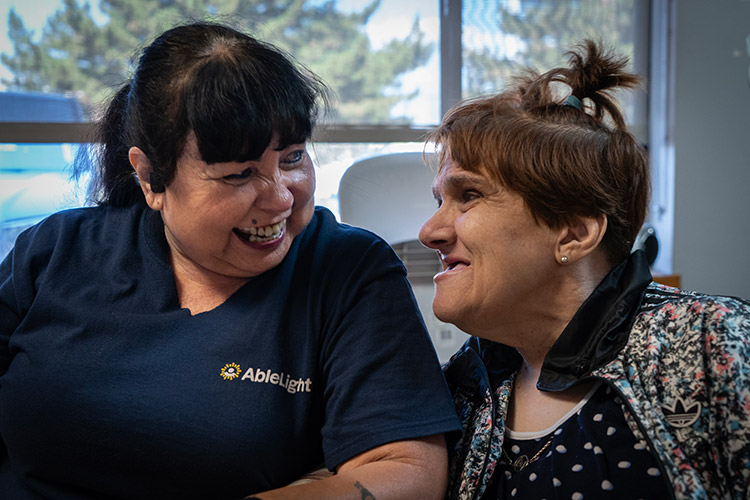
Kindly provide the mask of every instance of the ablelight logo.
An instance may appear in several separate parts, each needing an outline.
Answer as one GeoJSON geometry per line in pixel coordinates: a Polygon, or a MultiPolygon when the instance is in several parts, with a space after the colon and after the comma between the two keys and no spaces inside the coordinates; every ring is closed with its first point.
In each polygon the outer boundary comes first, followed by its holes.
{"type": "MultiPolygon", "coordinates": [[[[279,386],[290,394],[300,393],[304,392],[308,393],[312,392],[312,381],[309,377],[305,378],[296,378],[289,374],[282,372],[278,373],[269,369],[255,368],[249,368],[241,378],[242,381],[248,380],[255,383],[262,383],[279,386]]],[[[220,375],[225,380],[233,380],[239,378],[242,373],[239,363],[227,363],[221,370],[220,375]]]]}
{"type": "Polygon", "coordinates": [[[229,363],[224,366],[221,371],[221,375],[223,379],[227,380],[231,380],[239,377],[241,373],[241,370],[239,365],[235,363],[229,363]]]}

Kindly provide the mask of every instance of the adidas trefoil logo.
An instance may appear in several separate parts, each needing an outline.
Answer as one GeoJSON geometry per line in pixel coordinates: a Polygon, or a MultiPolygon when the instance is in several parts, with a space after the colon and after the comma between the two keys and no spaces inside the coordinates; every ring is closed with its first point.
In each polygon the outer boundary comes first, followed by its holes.
{"type": "Polygon", "coordinates": [[[677,397],[673,405],[670,407],[666,405],[662,405],[666,418],[671,425],[676,428],[683,428],[688,427],[694,423],[699,417],[701,412],[702,406],[700,402],[686,402],[682,397],[677,397]]]}

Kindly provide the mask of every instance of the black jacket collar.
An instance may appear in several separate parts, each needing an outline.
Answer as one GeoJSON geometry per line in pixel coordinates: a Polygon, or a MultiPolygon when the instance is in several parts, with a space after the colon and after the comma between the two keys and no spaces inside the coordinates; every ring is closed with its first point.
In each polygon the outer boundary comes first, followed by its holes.
{"type": "Polygon", "coordinates": [[[633,253],[624,261],[610,272],[581,306],[546,356],[537,386],[543,390],[564,390],[586,374],[612,360],[627,342],[630,330],[646,290],[652,279],[644,252],[640,250],[633,253]]]}

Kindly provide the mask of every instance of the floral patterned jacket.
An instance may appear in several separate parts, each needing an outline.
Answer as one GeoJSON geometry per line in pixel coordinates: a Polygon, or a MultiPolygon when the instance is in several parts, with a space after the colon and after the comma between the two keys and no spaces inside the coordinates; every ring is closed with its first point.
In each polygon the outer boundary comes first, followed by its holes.
{"type": "MultiPolygon", "coordinates": [[[[647,439],[656,455],[663,473],[672,485],[673,499],[750,499],[750,301],[689,292],[653,283],[643,253],[639,251],[613,270],[581,307],[546,357],[537,386],[543,390],[560,391],[582,380],[602,379],[620,394],[626,420],[638,439],[647,439]]],[[[507,346],[471,337],[443,368],[465,431],[460,435],[449,436],[450,480],[447,499],[480,500],[500,457],[510,390],[521,359],[515,350],[507,346]]]]}

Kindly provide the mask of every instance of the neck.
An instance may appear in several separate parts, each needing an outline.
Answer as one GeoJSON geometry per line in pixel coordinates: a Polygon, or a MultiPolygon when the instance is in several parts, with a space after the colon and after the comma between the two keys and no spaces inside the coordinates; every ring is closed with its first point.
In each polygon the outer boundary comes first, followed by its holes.
{"type": "Polygon", "coordinates": [[[174,256],[171,260],[177,293],[181,307],[190,311],[191,316],[214,309],[223,303],[242,286],[249,281],[249,278],[241,278],[221,275],[190,266],[182,265],[174,256]]]}
{"type": "Polygon", "coordinates": [[[550,279],[551,286],[548,290],[540,292],[531,309],[515,320],[515,324],[502,324],[499,330],[501,337],[492,339],[517,349],[530,373],[539,374],[545,357],[585,301],[593,292],[609,271],[605,263],[590,259],[560,270],[560,274],[550,279]]]}
{"type": "Polygon", "coordinates": [[[175,280],[181,307],[190,311],[191,315],[195,315],[204,312],[212,310],[222,304],[233,294],[247,281],[229,283],[222,286],[218,286],[214,284],[175,278],[175,280]]]}

